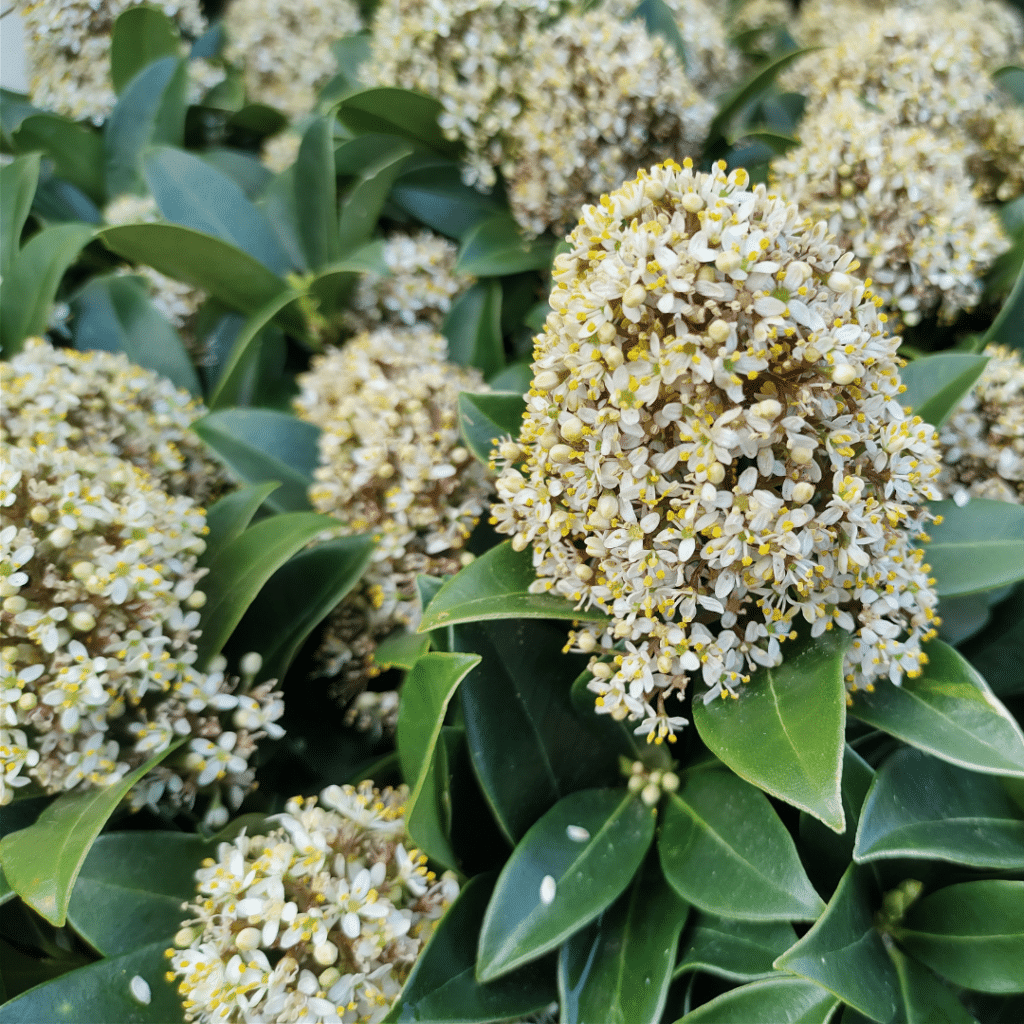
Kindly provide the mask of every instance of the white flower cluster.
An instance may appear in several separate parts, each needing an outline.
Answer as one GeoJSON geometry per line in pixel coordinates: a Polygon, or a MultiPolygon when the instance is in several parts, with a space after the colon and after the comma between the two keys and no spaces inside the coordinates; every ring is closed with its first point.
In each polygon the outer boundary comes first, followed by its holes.
{"type": "Polygon", "coordinates": [[[686,722],[666,709],[665,698],[700,677],[705,699],[733,695],[757,665],[776,665],[799,617],[815,636],[834,626],[856,632],[844,664],[849,689],[916,674],[925,658],[920,643],[933,634],[935,595],[912,539],[928,516],[919,501],[936,495],[939,455],[932,428],[903,410],[896,347],[853,256],[830,242],[825,223],[806,221],[795,206],[748,184],[746,171],[695,173],[688,162],[656,166],[584,210],[567,253],[556,257],[549,319],[535,342],[532,385],[520,437],[499,446],[502,470],[492,520],[520,551],[533,544],[536,592],[551,591],[610,615],[609,625],[585,625],[573,635],[578,648],[589,653],[599,712],[642,721],[636,731],[659,742],[686,722]]]}
{"type": "Polygon", "coordinates": [[[418,234],[394,233],[385,240],[383,248],[383,261],[387,269],[387,275],[367,274],[361,278],[346,317],[346,324],[354,332],[370,330],[383,323],[411,327],[417,323],[440,327],[456,296],[471,285],[475,279],[455,272],[458,248],[453,242],[428,230],[422,230],[418,234]]]}
{"type": "Polygon", "coordinates": [[[75,453],[52,442],[33,447],[4,443],[0,485],[0,615],[4,643],[0,651],[0,804],[11,801],[13,789],[33,780],[49,793],[111,784],[182,736],[193,737],[177,774],[165,776],[159,793],[146,792],[137,802],[165,798],[170,807],[192,806],[199,788],[219,784],[236,807],[253,779],[247,760],[262,734],[282,735],[274,721],[284,709],[268,685],[245,694],[216,670],[208,675],[194,670],[194,645],[205,595],[194,586],[202,574],[195,564],[204,547],[205,515],[189,498],[169,496],[127,461],[105,453],[75,453]],[[221,715],[232,712],[235,731],[224,730],[221,715]]]}
{"type": "Polygon", "coordinates": [[[204,504],[232,486],[225,469],[208,455],[201,441],[188,429],[205,411],[202,404],[161,376],[130,362],[123,353],[55,348],[41,339],[29,339],[21,353],[0,365],[4,404],[0,435],[4,442],[50,448],[69,447],[124,458],[155,480],[158,486],[171,494],[184,495],[204,504]]]}
{"type": "MultiPolygon", "coordinates": [[[[143,2],[137,0],[22,0],[18,6],[25,25],[27,59],[30,70],[30,96],[35,105],[78,119],[90,119],[99,125],[110,112],[116,99],[110,80],[110,42],[115,21],[122,12],[143,2]]],[[[155,5],[176,22],[187,36],[198,37],[206,27],[199,0],[163,0],[155,5]]]]}
{"type": "Polygon", "coordinates": [[[298,131],[286,129],[267,139],[263,144],[261,152],[261,162],[270,170],[276,174],[283,172],[294,164],[301,146],[302,136],[298,131]]]}
{"type": "Polygon", "coordinates": [[[941,485],[958,504],[966,504],[971,496],[1024,504],[1024,366],[1019,352],[1004,346],[993,345],[984,349],[989,361],[977,383],[938,431],[944,463],[941,485]]]}
{"type": "Polygon", "coordinates": [[[217,860],[208,859],[196,874],[199,898],[187,907],[196,916],[176,934],[167,981],[178,979],[187,1021],[205,1024],[302,1022],[341,1024],[381,1021],[399,993],[407,975],[442,914],[459,893],[458,882],[448,873],[438,880],[419,851],[410,847],[404,817],[407,788],[376,790],[370,781],[357,786],[330,786],[317,798],[294,797],[274,819],[279,825],[266,835],[241,836],[219,847],[217,860]]]}
{"type": "Polygon", "coordinates": [[[343,686],[359,688],[373,671],[369,660],[377,640],[398,625],[415,626],[419,614],[414,581],[418,573],[437,575],[458,571],[462,546],[485,509],[491,489],[485,471],[462,444],[458,426],[457,403],[459,390],[486,391],[479,371],[447,363],[447,340],[424,326],[406,329],[383,328],[357,336],[342,348],[314,359],[311,371],[299,377],[301,393],[294,403],[298,416],[321,427],[320,464],[309,497],[316,510],[341,519],[343,534],[371,532],[377,541],[373,561],[355,592],[343,601],[331,619],[324,648],[327,675],[343,674],[343,686]]]}
{"type": "Polygon", "coordinates": [[[570,222],[576,210],[654,154],[696,152],[713,113],[711,102],[697,91],[726,86],[739,69],[739,56],[727,47],[721,18],[702,0],[672,0],[688,55],[686,66],[661,36],[650,36],[641,21],[627,21],[636,4],[612,0],[602,9],[558,20],[566,5],[549,0],[455,0],[426,4],[413,0],[386,0],[376,11],[372,57],[362,71],[368,85],[398,85],[437,97],[444,109],[438,121],[448,137],[466,144],[465,181],[488,190],[496,183],[499,169],[508,182],[511,210],[524,229],[535,233],[570,222]]]}
{"type": "Polygon", "coordinates": [[[400,696],[398,690],[378,691],[366,690],[358,695],[352,702],[346,713],[345,724],[354,726],[358,731],[370,734],[373,738],[378,739],[385,734],[394,735],[397,724],[400,696]]]}
{"type": "Polygon", "coordinates": [[[1009,244],[995,212],[975,199],[967,169],[968,148],[965,137],[957,134],[940,135],[927,126],[901,124],[884,112],[869,109],[852,93],[841,93],[823,103],[800,127],[802,144],[773,163],[772,186],[816,219],[826,220],[838,243],[862,260],[887,310],[897,312],[908,325],[916,325],[924,314],[937,310],[941,319],[951,321],[960,310],[973,308],[981,298],[984,274],[1009,244]]]}
{"type": "Polygon", "coordinates": [[[316,106],[317,92],[338,71],[330,43],[344,36],[358,32],[362,27],[357,5],[350,0],[230,0],[223,22],[227,38],[225,57],[243,69],[246,91],[250,101],[270,105],[294,118],[308,113],[316,106]]]}

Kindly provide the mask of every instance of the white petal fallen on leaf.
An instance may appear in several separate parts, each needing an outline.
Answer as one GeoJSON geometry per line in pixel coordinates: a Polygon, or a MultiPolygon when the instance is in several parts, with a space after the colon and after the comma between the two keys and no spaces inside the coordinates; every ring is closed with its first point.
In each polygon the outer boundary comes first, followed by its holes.
{"type": "Polygon", "coordinates": [[[541,882],[540,891],[540,899],[543,904],[548,905],[554,900],[556,893],[556,882],[552,875],[546,875],[541,882]]]}
{"type": "Polygon", "coordinates": [[[139,974],[132,977],[129,985],[131,994],[137,1002],[143,1005],[149,1005],[151,1001],[151,990],[149,985],[139,974]]]}
{"type": "Polygon", "coordinates": [[[568,825],[566,831],[568,838],[576,842],[584,842],[590,839],[590,833],[586,828],[576,825],[568,825]]]}

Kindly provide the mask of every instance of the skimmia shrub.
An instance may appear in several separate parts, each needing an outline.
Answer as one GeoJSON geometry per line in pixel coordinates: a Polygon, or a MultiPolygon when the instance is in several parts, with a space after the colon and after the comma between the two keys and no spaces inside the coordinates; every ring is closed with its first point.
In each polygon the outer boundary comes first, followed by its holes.
{"type": "Polygon", "coordinates": [[[734,0],[487,0],[141,3],[24,3],[33,93],[0,95],[0,1021],[532,1024],[898,1024],[913,1021],[996,1024],[1024,1019],[1024,674],[1024,425],[1021,414],[1024,301],[1024,22],[1019,0],[734,0]]]}

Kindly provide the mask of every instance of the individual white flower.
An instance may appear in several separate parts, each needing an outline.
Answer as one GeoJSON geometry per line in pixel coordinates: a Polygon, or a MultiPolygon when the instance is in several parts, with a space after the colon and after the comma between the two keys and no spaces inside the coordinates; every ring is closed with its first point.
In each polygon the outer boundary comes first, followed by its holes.
{"type": "Polygon", "coordinates": [[[186,1020],[201,1023],[242,1021],[270,1024],[285,1020],[320,1022],[377,1022],[385,1016],[434,927],[460,889],[450,872],[438,879],[426,866],[426,857],[415,849],[408,850],[404,816],[407,788],[376,790],[370,781],[357,786],[329,787],[319,799],[295,797],[277,818],[281,825],[265,835],[243,835],[219,846],[217,858],[209,858],[196,874],[198,898],[186,907],[194,913],[175,938],[177,948],[167,950],[171,963],[168,981],[179,979],[186,1020]],[[358,806],[374,815],[369,825],[347,811],[358,806]]]}
{"type": "Polygon", "coordinates": [[[589,652],[599,712],[637,721],[650,740],[660,742],[683,723],[665,704],[699,675],[706,699],[736,694],[756,666],[778,664],[799,616],[815,635],[834,626],[857,628],[845,666],[850,689],[918,672],[933,628],[935,595],[912,539],[928,517],[920,502],[937,494],[938,452],[932,428],[903,412],[896,348],[868,287],[854,274],[860,264],[830,241],[827,229],[760,185],[749,191],[746,171],[699,173],[669,160],[587,207],[554,266],[551,311],[534,347],[533,379],[516,454],[502,472],[491,520],[521,551],[532,544],[536,592],[550,591],[609,614],[610,625],[583,626],[574,636],[579,649],[589,652]]]}

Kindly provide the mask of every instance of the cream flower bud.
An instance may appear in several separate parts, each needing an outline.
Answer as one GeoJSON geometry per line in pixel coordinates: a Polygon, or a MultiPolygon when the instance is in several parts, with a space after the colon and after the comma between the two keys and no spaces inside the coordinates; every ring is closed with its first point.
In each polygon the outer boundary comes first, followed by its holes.
{"type": "Polygon", "coordinates": [[[839,363],[833,369],[831,375],[833,381],[837,384],[841,386],[849,385],[855,380],[857,375],[853,366],[847,363],[839,363]]]}
{"type": "Polygon", "coordinates": [[[261,939],[261,934],[260,930],[254,927],[245,927],[235,937],[235,944],[238,949],[243,952],[247,952],[255,949],[260,945],[261,939]]]}
{"type": "Polygon", "coordinates": [[[814,486],[810,483],[806,481],[800,481],[794,486],[792,494],[794,502],[798,504],[804,504],[810,501],[814,494],[814,486]]]}
{"type": "Polygon", "coordinates": [[[562,464],[569,462],[573,455],[573,449],[568,445],[559,443],[552,446],[548,454],[550,459],[553,463],[562,464]]]}
{"type": "Polygon", "coordinates": [[[721,344],[728,339],[730,332],[729,324],[725,321],[720,319],[715,319],[709,325],[707,331],[708,336],[716,343],[721,344]]]}
{"type": "Polygon", "coordinates": [[[781,403],[774,399],[766,399],[757,403],[751,407],[751,413],[760,418],[767,420],[772,420],[777,418],[782,412],[782,407],[781,403]]]}
{"type": "Polygon", "coordinates": [[[855,280],[848,275],[838,272],[833,272],[828,277],[827,284],[830,289],[841,294],[852,291],[855,285],[855,280]]]}
{"type": "Polygon", "coordinates": [[[560,431],[563,438],[571,443],[577,442],[583,437],[584,429],[584,424],[576,415],[570,415],[560,425],[560,431]]]}
{"type": "Polygon", "coordinates": [[[335,963],[339,956],[339,949],[334,943],[327,942],[313,948],[313,959],[321,966],[327,967],[335,963]]]}
{"type": "Polygon", "coordinates": [[[622,297],[622,305],[626,308],[637,308],[641,306],[645,303],[647,293],[643,285],[635,284],[626,289],[622,297]]]}
{"type": "Polygon", "coordinates": [[[709,481],[714,484],[719,484],[725,479],[725,467],[720,463],[716,461],[711,463],[708,467],[707,472],[707,476],[709,481]]]}

